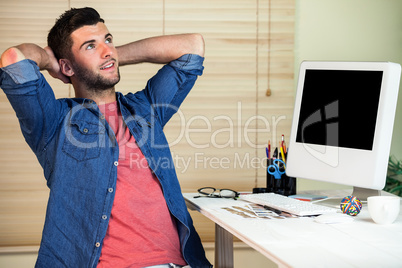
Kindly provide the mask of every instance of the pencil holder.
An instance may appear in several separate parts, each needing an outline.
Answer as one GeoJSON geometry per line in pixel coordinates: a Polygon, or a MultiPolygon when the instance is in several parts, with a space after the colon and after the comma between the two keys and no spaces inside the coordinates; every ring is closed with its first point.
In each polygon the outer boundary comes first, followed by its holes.
{"type": "Polygon", "coordinates": [[[294,177],[290,177],[286,175],[286,173],[282,176],[282,180],[284,181],[284,195],[288,196],[291,195],[295,195],[296,193],[296,178],[294,177]]]}
{"type": "Polygon", "coordinates": [[[275,192],[275,179],[274,175],[271,175],[268,171],[268,167],[273,164],[273,159],[271,158],[269,159],[267,159],[266,172],[266,184],[267,192],[275,192]]]}
{"type": "Polygon", "coordinates": [[[284,184],[285,182],[283,178],[283,174],[280,179],[276,179],[275,182],[274,192],[281,195],[285,195],[285,191],[284,184]]]}
{"type": "Polygon", "coordinates": [[[287,176],[285,172],[286,164],[281,160],[273,158],[269,158],[267,161],[267,166],[266,179],[267,183],[266,187],[268,192],[273,192],[279,194],[288,196],[291,195],[296,194],[296,178],[287,176]]]}

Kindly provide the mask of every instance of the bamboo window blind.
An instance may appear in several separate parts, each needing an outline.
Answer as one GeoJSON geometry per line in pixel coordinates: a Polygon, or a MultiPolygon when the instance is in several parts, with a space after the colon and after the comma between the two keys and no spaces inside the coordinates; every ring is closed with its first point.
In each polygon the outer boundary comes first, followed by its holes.
{"type": "MultiPolygon", "coordinates": [[[[165,128],[183,192],[193,192],[204,186],[233,189],[239,191],[250,191],[254,186],[263,187],[265,183],[265,171],[263,167],[266,144],[269,138],[273,144],[279,141],[281,135],[289,136],[294,96],[294,55],[294,21],[295,5],[294,0],[198,0],[118,0],[114,1],[96,0],[79,1],[75,0],[0,1],[0,51],[18,43],[31,42],[45,47],[47,33],[59,15],[71,7],[92,6],[98,10],[113,36],[116,45],[155,35],[197,32],[203,35],[206,43],[205,70],[179,111],[165,128]],[[271,96],[266,96],[268,87],[271,91],[271,96]]],[[[48,195],[48,190],[39,164],[22,137],[16,117],[4,93],[0,91],[0,247],[39,245],[48,195]]],[[[122,80],[115,89],[124,93],[141,90],[147,81],[161,66],[148,64],[121,67],[122,80]]],[[[204,242],[214,241],[213,224],[197,213],[192,213],[195,224],[204,242]]],[[[57,98],[73,97],[73,91],[71,87],[53,79],[44,72],[54,90],[57,98]]]]}

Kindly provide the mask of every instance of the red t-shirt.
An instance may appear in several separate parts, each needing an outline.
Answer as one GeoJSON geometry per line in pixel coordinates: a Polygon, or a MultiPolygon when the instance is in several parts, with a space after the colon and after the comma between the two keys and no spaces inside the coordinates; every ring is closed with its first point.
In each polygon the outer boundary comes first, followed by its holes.
{"type": "Polygon", "coordinates": [[[181,253],[180,243],[175,222],[170,213],[163,195],[162,189],[157,178],[151,171],[145,158],[122,119],[117,102],[98,106],[115,133],[119,148],[119,164],[117,168],[117,181],[114,201],[106,235],[104,239],[98,267],[142,267],[168,263],[173,263],[181,265],[186,265],[181,253]]]}

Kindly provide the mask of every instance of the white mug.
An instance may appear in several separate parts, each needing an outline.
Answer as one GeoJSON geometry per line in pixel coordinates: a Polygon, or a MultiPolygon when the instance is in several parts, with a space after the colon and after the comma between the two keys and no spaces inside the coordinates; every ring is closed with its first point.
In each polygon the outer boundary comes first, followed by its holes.
{"type": "Polygon", "coordinates": [[[399,215],[400,207],[400,197],[394,196],[372,196],[367,198],[367,201],[369,213],[374,222],[378,224],[390,224],[394,222],[399,215]]]}

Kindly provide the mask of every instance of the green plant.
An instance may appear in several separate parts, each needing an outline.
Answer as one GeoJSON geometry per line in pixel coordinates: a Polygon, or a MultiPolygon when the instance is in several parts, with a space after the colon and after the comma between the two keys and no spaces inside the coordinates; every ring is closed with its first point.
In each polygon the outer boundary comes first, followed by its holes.
{"type": "Polygon", "coordinates": [[[395,194],[395,195],[402,196],[402,162],[397,160],[393,155],[389,159],[387,175],[386,182],[386,184],[384,188],[384,191],[395,194]]]}

